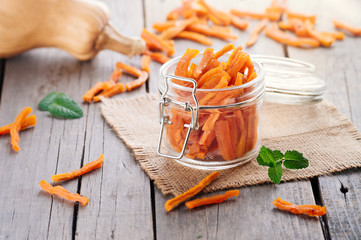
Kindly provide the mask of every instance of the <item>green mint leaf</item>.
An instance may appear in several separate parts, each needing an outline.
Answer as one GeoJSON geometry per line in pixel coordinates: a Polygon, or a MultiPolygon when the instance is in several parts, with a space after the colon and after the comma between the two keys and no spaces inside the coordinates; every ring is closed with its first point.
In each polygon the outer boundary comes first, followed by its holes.
{"type": "Polygon", "coordinates": [[[273,183],[278,184],[280,183],[282,175],[283,175],[282,164],[282,162],[278,162],[274,165],[275,166],[269,167],[268,171],[268,175],[270,179],[271,179],[273,183]]]}
{"type": "Polygon", "coordinates": [[[286,168],[293,169],[300,169],[308,167],[309,164],[307,159],[303,157],[302,153],[300,153],[297,151],[286,151],[285,155],[285,159],[284,163],[283,163],[286,168]]]}
{"type": "Polygon", "coordinates": [[[275,158],[272,151],[268,148],[264,146],[261,147],[257,160],[258,164],[262,166],[267,166],[271,167],[275,165],[275,158]]]}
{"type": "Polygon", "coordinates": [[[73,100],[69,98],[66,94],[62,93],[59,93],[54,99],[52,104],[48,107],[50,114],[56,117],[67,118],[73,119],[82,117],[83,116],[83,112],[79,105],[73,100]]]}
{"type": "Polygon", "coordinates": [[[41,111],[48,111],[49,107],[54,101],[54,100],[58,94],[57,92],[52,92],[50,93],[40,101],[38,106],[41,111]]]}
{"type": "Polygon", "coordinates": [[[283,159],[284,155],[278,150],[274,150],[276,151],[273,151],[273,155],[276,161],[277,160],[283,159]]]}

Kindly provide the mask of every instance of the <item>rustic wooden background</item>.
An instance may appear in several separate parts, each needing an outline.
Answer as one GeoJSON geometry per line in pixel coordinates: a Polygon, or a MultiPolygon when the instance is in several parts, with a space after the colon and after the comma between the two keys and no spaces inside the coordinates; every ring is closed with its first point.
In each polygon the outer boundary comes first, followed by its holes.
{"type": "MultiPolygon", "coordinates": [[[[58,120],[36,109],[37,103],[50,91],[62,91],[80,103],[82,94],[96,82],[106,80],[118,60],[140,66],[140,57],[135,57],[130,60],[118,54],[106,51],[101,53],[92,61],[79,62],[64,52],[56,49],[37,49],[10,59],[0,60],[0,125],[10,122],[24,106],[32,106],[39,122],[35,128],[27,130],[21,134],[21,151],[17,153],[12,152],[7,136],[0,137],[0,239],[324,239],[361,239],[361,168],[303,181],[297,181],[277,185],[270,184],[241,188],[239,197],[222,204],[196,209],[191,211],[182,206],[167,214],[164,209],[164,203],[172,196],[163,196],[135,161],[130,152],[104,121],[101,116],[99,104],[83,104],[84,117],[76,120],[58,120]],[[50,181],[50,175],[76,169],[98,157],[102,152],[106,156],[103,168],[77,179],[61,184],[70,191],[89,196],[90,200],[86,208],[42,192],[38,184],[43,179],[50,181]],[[324,204],[328,207],[328,214],[320,219],[303,216],[298,216],[275,210],[271,202],[278,196],[297,204],[311,203],[324,204]]],[[[346,37],[344,41],[336,42],[330,49],[320,48],[307,50],[284,46],[273,41],[262,34],[255,46],[245,50],[252,54],[264,54],[289,57],[308,61],[318,66],[318,74],[326,80],[328,88],[325,98],[337,106],[340,111],[350,118],[359,130],[361,129],[361,38],[346,37]]],[[[124,34],[138,36],[144,27],[150,29],[155,21],[164,21],[168,11],[180,4],[176,0],[136,0],[128,1],[104,0],[110,6],[113,22],[124,34]]],[[[288,0],[290,10],[318,15],[317,28],[323,30],[333,30],[331,19],[337,19],[361,26],[361,0],[326,0],[306,1],[288,0]]],[[[270,0],[228,0],[224,1],[206,0],[212,5],[224,10],[234,8],[261,11],[270,4],[270,0]]],[[[152,63],[150,79],[146,85],[132,92],[123,94],[119,97],[125,98],[157,91],[159,63],[152,63]]],[[[202,49],[206,46],[185,40],[176,40],[176,55],[182,54],[187,47],[202,49]]],[[[250,27],[244,32],[234,29],[240,38],[234,44],[243,45],[257,21],[251,21],[250,27]]],[[[226,43],[215,39],[213,47],[219,48],[226,43]]],[[[127,77],[123,76],[121,81],[126,81],[127,77]]]]}

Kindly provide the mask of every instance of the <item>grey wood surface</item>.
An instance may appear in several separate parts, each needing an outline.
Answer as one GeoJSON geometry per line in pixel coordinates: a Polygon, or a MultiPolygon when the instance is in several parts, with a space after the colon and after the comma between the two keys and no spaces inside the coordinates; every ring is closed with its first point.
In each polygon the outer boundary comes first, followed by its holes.
{"type": "MultiPolygon", "coordinates": [[[[266,185],[241,188],[239,197],[226,203],[211,206],[190,211],[183,205],[173,212],[165,213],[164,204],[171,196],[164,197],[159,190],[155,189],[155,202],[157,239],[196,239],[200,237],[204,239],[265,239],[265,235],[270,239],[274,238],[293,239],[322,239],[323,235],[320,222],[314,219],[296,216],[291,216],[280,211],[275,210],[271,202],[279,196],[284,199],[300,204],[305,203],[314,203],[314,199],[311,185],[309,181],[299,181],[276,186],[268,184],[266,185]],[[310,232],[315,233],[310,236],[310,232]]],[[[175,6],[174,1],[151,0],[146,2],[146,19],[147,29],[151,28],[154,22],[164,21],[166,14],[175,6]]],[[[266,54],[280,56],[284,56],[283,46],[267,38],[262,33],[256,45],[244,50],[252,54],[266,54]]],[[[256,5],[253,1],[211,1],[206,2],[220,9],[226,10],[231,8],[246,9],[250,10],[263,9],[268,6],[269,1],[257,1],[256,5]],[[253,5],[254,9],[248,8],[253,5]]],[[[231,30],[240,37],[233,43],[237,45],[244,45],[253,29],[259,21],[250,21],[250,27],[243,32],[235,28],[231,30]]],[[[175,43],[177,56],[183,54],[187,48],[196,48],[204,51],[206,46],[185,40],[179,41],[175,43]]],[[[154,67],[151,72],[150,91],[157,92],[158,80],[155,75],[158,68],[154,67]]],[[[213,48],[218,49],[224,45],[225,41],[214,39],[213,48]]]]}
{"type": "MultiPolygon", "coordinates": [[[[153,235],[150,189],[150,181],[136,163],[130,152],[105,123],[100,113],[99,104],[82,104],[84,117],[77,120],[61,120],[50,117],[48,113],[37,111],[37,103],[50,91],[62,91],[81,104],[83,95],[95,82],[107,80],[118,60],[139,65],[140,57],[136,57],[131,60],[119,54],[107,52],[103,52],[92,62],[79,62],[60,50],[41,49],[32,51],[7,61],[2,92],[2,102],[0,114],[1,124],[11,122],[19,111],[27,105],[32,107],[38,119],[38,125],[34,128],[21,132],[20,152],[14,153],[11,149],[8,136],[0,136],[0,146],[2,170],[0,174],[0,239],[69,239],[73,238],[86,239],[94,238],[103,239],[118,238],[122,236],[128,236],[134,239],[152,239],[153,235]],[[89,205],[85,207],[70,203],[57,197],[50,197],[48,193],[41,192],[38,184],[43,178],[51,183],[51,175],[76,169],[100,156],[101,152],[105,154],[105,163],[101,169],[78,180],[67,181],[60,184],[72,192],[78,192],[89,197],[89,205]]],[[[116,1],[107,1],[108,5],[112,6],[114,24],[123,32],[138,37],[143,27],[143,13],[142,0],[131,2],[127,7],[116,1]],[[125,20],[134,18],[131,23],[125,20]]],[[[134,91],[120,96],[127,97],[145,93],[145,86],[134,91]]],[[[125,75],[121,81],[126,81],[132,78],[125,75]]]]}
{"type": "MultiPolygon", "coordinates": [[[[75,169],[80,166],[81,152],[84,136],[84,118],[71,121],[67,121],[51,118],[47,113],[38,111],[36,106],[41,97],[52,91],[65,91],[70,97],[79,99],[77,89],[82,83],[77,81],[81,64],[63,52],[52,50],[43,49],[26,53],[18,57],[6,61],[4,82],[2,92],[2,102],[0,114],[0,118],[3,124],[13,121],[20,110],[26,106],[31,106],[38,119],[38,126],[20,133],[21,137],[20,144],[21,149],[17,154],[12,150],[9,141],[9,136],[0,136],[1,167],[0,176],[0,197],[1,201],[0,208],[0,239],[45,239],[49,236],[58,236],[66,239],[71,237],[73,210],[73,205],[56,197],[52,198],[41,192],[38,183],[43,179],[50,181],[50,176],[65,169],[75,169]]],[[[69,191],[76,192],[77,188],[77,181],[64,184],[69,191]]]]}
{"type": "MultiPolygon", "coordinates": [[[[129,239],[149,239],[153,238],[150,180],[135,161],[131,153],[105,122],[100,112],[100,104],[91,104],[88,109],[86,129],[86,138],[84,148],[84,164],[97,158],[103,152],[105,156],[104,166],[92,175],[82,177],[81,184],[81,192],[92,196],[91,200],[86,208],[79,207],[75,237],[77,239],[121,239],[125,237],[129,239]]],[[[127,2],[107,0],[106,2],[111,8],[111,18],[113,23],[121,32],[130,36],[139,36],[144,26],[142,0],[136,0],[127,2]]],[[[140,67],[140,57],[136,56],[131,59],[116,53],[108,52],[101,52],[94,60],[84,64],[82,79],[90,84],[108,79],[109,75],[113,70],[116,62],[120,61],[140,67]]],[[[140,88],[131,92],[122,94],[116,97],[132,97],[145,93],[145,85],[140,88]]],[[[119,81],[126,83],[134,78],[124,74],[119,81]]]]}
{"type": "MultiPolygon", "coordinates": [[[[361,61],[361,38],[346,36],[343,41],[337,42],[329,49],[325,48],[319,48],[305,51],[288,46],[288,52],[290,57],[310,62],[316,65],[318,69],[317,72],[327,83],[327,91],[324,98],[333,104],[354,123],[358,130],[361,130],[361,114],[360,110],[361,94],[361,73],[360,69],[361,61]]],[[[356,169],[326,176],[319,177],[319,182],[322,193],[323,201],[328,209],[327,217],[330,234],[332,239],[361,239],[361,169],[356,169]]],[[[289,1],[290,9],[296,9],[301,12],[306,12],[317,15],[317,19],[316,28],[323,31],[334,31],[332,24],[333,19],[347,22],[358,26],[361,22],[360,9],[361,11],[361,2],[356,0],[347,1],[347,3],[335,0],[320,0],[313,2],[307,6],[298,1],[289,1]]]]}
{"type": "MultiPolygon", "coordinates": [[[[41,98],[51,91],[63,91],[80,104],[82,94],[96,82],[106,80],[114,68],[116,60],[140,66],[140,56],[130,60],[118,54],[104,51],[91,61],[79,62],[64,52],[53,49],[32,50],[14,58],[6,60],[4,76],[1,80],[4,60],[0,60],[0,125],[10,123],[24,106],[31,106],[38,119],[38,126],[21,132],[20,150],[17,154],[12,151],[8,136],[0,136],[0,239],[282,239],[361,239],[361,187],[360,168],[307,181],[297,181],[276,185],[270,184],[241,188],[239,197],[221,204],[189,210],[183,205],[168,214],[164,209],[164,203],[172,196],[163,196],[137,164],[130,152],[104,121],[101,116],[99,104],[81,104],[84,111],[84,117],[76,120],[63,120],[50,117],[48,113],[37,111],[37,105],[41,98]],[[89,162],[98,158],[102,152],[106,156],[103,167],[78,179],[60,183],[69,190],[89,197],[89,204],[85,207],[42,192],[38,184],[43,178],[51,183],[51,175],[76,169],[89,162]],[[271,202],[278,196],[296,204],[313,203],[325,203],[328,209],[327,216],[320,219],[293,215],[274,209],[271,202]]],[[[361,39],[350,37],[328,49],[302,50],[277,44],[262,34],[256,45],[245,50],[252,54],[288,55],[293,58],[309,61],[318,67],[318,74],[329,83],[325,98],[333,103],[361,129],[361,109],[359,105],[361,89],[360,54],[361,39]]],[[[155,21],[164,21],[167,12],[181,3],[171,0],[139,0],[127,1],[105,0],[111,9],[112,21],[117,28],[127,35],[139,36],[143,27],[150,29],[155,21]]],[[[302,1],[289,0],[290,9],[300,12],[314,13],[318,16],[317,27],[323,30],[333,30],[331,22],[333,18],[359,25],[361,17],[358,13],[361,8],[361,2],[356,0],[341,1],[333,0],[302,1]]],[[[224,1],[206,0],[212,5],[224,10],[235,8],[259,12],[271,3],[267,0],[254,1],[248,0],[230,0],[224,1]]],[[[180,55],[188,48],[206,49],[204,45],[180,39],[176,41],[176,56],[180,55]]],[[[159,64],[152,62],[150,79],[148,84],[149,92],[157,92],[159,64]]],[[[239,38],[234,45],[243,45],[258,21],[250,21],[251,25],[245,32],[232,28],[239,38]]],[[[143,86],[137,90],[117,96],[123,98],[144,94],[148,89],[143,86]]],[[[226,42],[213,38],[215,49],[222,47],[226,42]]],[[[132,78],[124,75],[121,81],[126,81],[132,78]]]]}

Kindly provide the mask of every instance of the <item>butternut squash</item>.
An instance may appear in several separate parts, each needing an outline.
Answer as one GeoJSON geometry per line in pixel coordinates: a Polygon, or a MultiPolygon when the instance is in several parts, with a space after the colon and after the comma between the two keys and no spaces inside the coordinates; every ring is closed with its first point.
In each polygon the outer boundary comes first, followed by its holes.
{"type": "Polygon", "coordinates": [[[6,58],[14,56],[30,49],[42,47],[54,47],[63,49],[76,58],[80,60],[88,60],[93,58],[100,50],[107,49],[116,51],[129,56],[140,54],[145,50],[145,44],[143,40],[139,38],[132,38],[124,36],[115,29],[109,21],[109,8],[103,3],[98,1],[74,0],[1,0],[0,15],[0,58],[6,58]]]}

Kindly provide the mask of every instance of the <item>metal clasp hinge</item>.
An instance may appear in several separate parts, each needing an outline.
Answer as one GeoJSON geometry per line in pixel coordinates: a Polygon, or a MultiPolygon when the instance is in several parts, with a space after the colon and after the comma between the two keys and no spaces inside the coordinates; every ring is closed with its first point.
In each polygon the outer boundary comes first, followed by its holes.
{"type": "Polygon", "coordinates": [[[190,134],[192,130],[198,130],[199,106],[198,101],[195,94],[197,87],[197,82],[193,79],[181,77],[173,75],[166,75],[165,84],[165,89],[160,100],[159,104],[160,122],[161,126],[158,144],[157,153],[161,156],[176,159],[180,159],[183,157],[189,138],[190,134]],[[164,108],[172,103],[179,106],[187,112],[191,112],[191,122],[188,124],[184,124],[184,127],[188,128],[185,140],[181,151],[178,156],[166,154],[161,152],[161,148],[163,136],[164,128],[166,124],[173,124],[170,120],[169,116],[165,114],[164,108]],[[193,84],[192,91],[192,95],[195,105],[196,106],[192,106],[189,102],[181,102],[167,97],[168,89],[168,81],[172,81],[172,79],[175,79],[186,82],[189,82],[193,84]]]}

